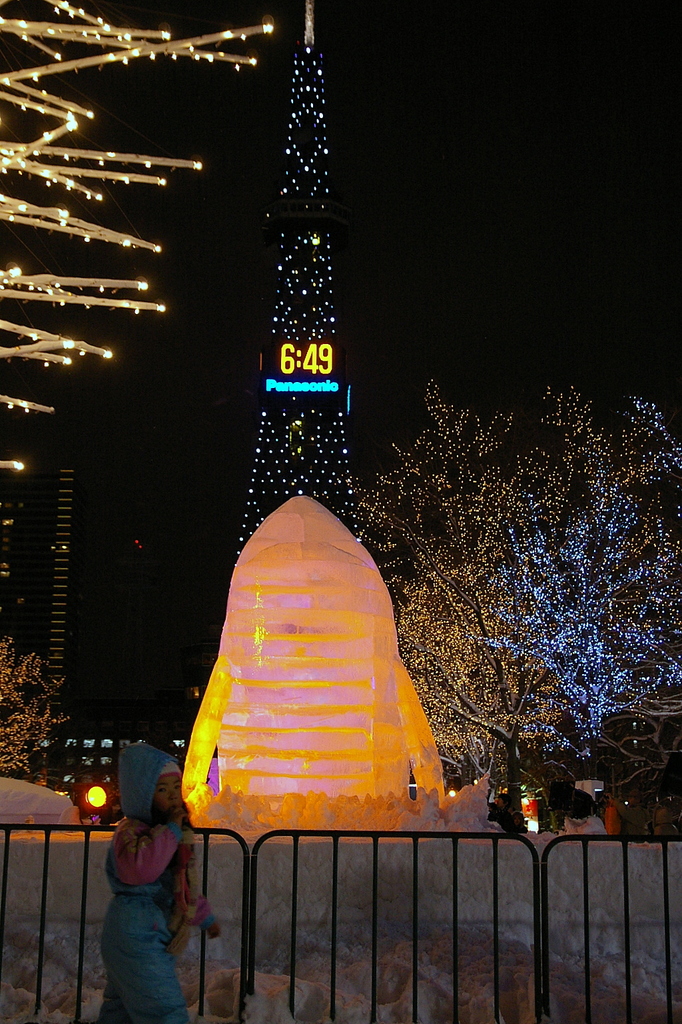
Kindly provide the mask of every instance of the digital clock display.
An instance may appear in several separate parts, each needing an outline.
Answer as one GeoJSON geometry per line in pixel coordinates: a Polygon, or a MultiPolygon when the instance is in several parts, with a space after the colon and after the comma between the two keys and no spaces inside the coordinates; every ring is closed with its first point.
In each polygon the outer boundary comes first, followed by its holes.
{"type": "Polygon", "coordinates": [[[281,396],[296,393],[304,401],[303,395],[309,393],[312,401],[323,402],[345,396],[347,389],[345,383],[345,352],[342,346],[326,340],[294,340],[280,339],[262,353],[260,383],[262,392],[271,396],[275,402],[289,400],[281,396]]]}
{"type": "Polygon", "coordinates": [[[279,353],[279,369],[286,377],[296,373],[318,375],[326,377],[333,373],[334,367],[333,346],[327,342],[318,343],[313,342],[301,347],[288,342],[282,344],[279,353]]]}

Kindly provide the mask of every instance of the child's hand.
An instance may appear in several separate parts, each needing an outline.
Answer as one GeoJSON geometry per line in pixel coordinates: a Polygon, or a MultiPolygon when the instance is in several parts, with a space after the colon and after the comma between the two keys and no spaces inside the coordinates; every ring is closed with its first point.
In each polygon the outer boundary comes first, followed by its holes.
{"type": "Polygon", "coordinates": [[[187,812],[183,804],[183,806],[173,809],[169,812],[167,820],[169,823],[173,822],[182,828],[187,820],[187,812]]]}
{"type": "Polygon", "coordinates": [[[219,923],[215,920],[206,930],[209,938],[215,938],[221,935],[221,929],[219,923]]]}

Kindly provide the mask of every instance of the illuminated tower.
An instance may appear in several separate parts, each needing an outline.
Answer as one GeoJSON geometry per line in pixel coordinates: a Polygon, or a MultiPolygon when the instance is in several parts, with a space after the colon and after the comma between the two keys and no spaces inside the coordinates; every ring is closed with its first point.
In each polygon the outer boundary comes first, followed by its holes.
{"type": "Polygon", "coordinates": [[[260,422],[252,478],[249,486],[241,544],[245,543],[267,515],[291,496],[306,495],[318,499],[353,530],[355,524],[353,499],[348,480],[347,421],[350,409],[350,389],[345,377],[345,352],[338,342],[332,283],[332,255],[348,243],[349,210],[335,199],[329,183],[322,56],[314,47],[313,0],[307,0],[305,43],[295,54],[290,118],[282,185],[277,199],[265,211],[263,228],[266,244],[279,244],[277,290],[272,323],[272,340],[261,355],[259,399],[260,422]]]}

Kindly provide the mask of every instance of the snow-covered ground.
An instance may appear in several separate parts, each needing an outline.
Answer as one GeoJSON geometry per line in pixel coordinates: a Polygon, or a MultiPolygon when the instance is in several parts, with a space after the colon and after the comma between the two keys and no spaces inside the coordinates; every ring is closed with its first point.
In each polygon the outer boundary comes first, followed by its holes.
{"type": "MultiPolygon", "coordinates": [[[[255,994],[247,999],[246,1024],[289,1024],[292,842],[275,836],[264,843],[259,853],[255,994]]],[[[452,841],[441,832],[419,843],[418,1012],[423,1024],[444,1024],[453,1020],[453,866],[452,841]]],[[[410,840],[397,836],[380,842],[378,862],[377,995],[379,1021],[395,1024],[412,1021],[412,850],[410,840]]],[[[18,1023],[32,1018],[35,1001],[43,840],[29,831],[12,834],[9,860],[0,1018],[18,1023]]],[[[371,1015],[372,845],[366,840],[346,839],[339,848],[336,1000],[337,1020],[345,1024],[368,1024],[371,1015]]],[[[484,839],[460,841],[458,860],[459,1019],[462,1024],[489,1024],[493,1019],[492,867],[491,842],[484,839]]],[[[41,1018],[60,1024],[74,1018],[83,844],[77,833],[55,834],[51,840],[41,1018]]],[[[296,1019],[311,1024],[329,1019],[332,843],[327,839],[310,839],[300,843],[296,957],[296,1019]]],[[[533,1020],[533,916],[531,855],[526,848],[510,839],[499,843],[500,1020],[508,1024],[530,1024],[533,1020]]],[[[664,1024],[666,1017],[661,849],[654,843],[629,848],[633,1020],[638,1024],[664,1024]]],[[[589,853],[593,1022],[603,1024],[625,1020],[623,898],[620,845],[594,844],[589,853]]],[[[584,1020],[582,886],[581,850],[577,843],[564,843],[551,851],[549,881],[552,1023],[569,1024],[584,1020]]],[[[236,1015],[240,946],[242,853],[235,841],[218,835],[210,843],[208,893],[224,928],[221,938],[207,943],[206,1017],[225,1019],[236,1015]]],[[[109,897],[103,871],[108,835],[92,833],[84,955],[82,1020],[96,1019],[104,981],[97,943],[109,897]]],[[[682,843],[669,845],[674,1022],[682,1022],[682,843]]],[[[189,1006],[197,1010],[199,941],[194,939],[178,965],[189,1006]]],[[[461,820],[468,829],[478,812],[472,803],[481,796],[464,793],[461,820]]],[[[534,839],[539,851],[551,836],[534,839]]]]}

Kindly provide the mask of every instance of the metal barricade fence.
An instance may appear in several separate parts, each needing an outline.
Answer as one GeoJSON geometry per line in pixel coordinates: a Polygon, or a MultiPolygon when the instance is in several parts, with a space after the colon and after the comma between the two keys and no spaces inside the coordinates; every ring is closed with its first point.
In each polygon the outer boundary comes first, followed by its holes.
{"type": "MultiPolygon", "coordinates": [[[[633,876],[636,881],[635,894],[638,904],[638,927],[640,944],[646,943],[648,954],[659,939],[660,932],[656,919],[646,918],[654,909],[651,901],[655,892],[659,892],[662,900],[663,936],[663,955],[665,966],[665,1024],[679,1024],[682,1017],[673,1015],[672,945],[669,846],[679,850],[674,880],[678,894],[674,904],[676,915],[677,963],[682,953],[682,835],[651,836],[561,835],[550,841],[543,851],[541,860],[542,966],[543,1012],[550,1016],[551,958],[559,937],[551,931],[551,920],[556,891],[550,884],[550,861],[558,861],[557,849],[566,848],[569,854],[580,849],[579,869],[563,874],[578,883],[572,893],[564,893],[564,904],[560,909],[563,935],[582,934],[584,1013],[585,1024],[598,1024],[605,1011],[603,1006],[594,1007],[592,976],[592,953],[596,940],[602,957],[605,948],[612,952],[620,953],[618,933],[622,930],[622,984],[625,1024],[633,1024],[632,959],[633,876]],[[660,887],[651,870],[655,865],[648,848],[643,870],[632,872],[632,861],[639,847],[660,847],[660,887]],[[619,849],[621,890],[606,892],[597,872],[602,871],[602,878],[616,878],[616,872],[608,872],[619,849]],[[573,930],[565,916],[572,911],[567,903],[572,903],[575,914],[581,918],[581,928],[573,930]]],[[[609,1020],[614,1009],[610,994],[609,1020]]]]}
{"type": "MultiPolygon", "coordinates": [[[[329,912],[324,919],[324,927],[329,929],[329,1006],[325,1015],[334,1021],[337,1010],[337,971],[339,911],[339,867],[340,845],[362,841],[372,852],[365,880],[372,893],[368,939],[370,959],[369,1022],[377,1021],[378,997],[380,874],[379,865],[381,844],[408,847],[408,863],[403,863],[402,879],[405,883],[411,945],[411,1020],[416,1023],[419,1018],[419,949],[421,916],[420,883],[420,847],[429,849],[432,867],[434,848],[438,847],[438,858],[445,846],[449,860],[449,908],[437,928],[447,917],[451,928],[452,982],[452,1020],[457,1023],[460,985],[459,934],[461,921],[460,886],[461,849],[468,846],[487,847],[491,853],[490,890],[493,990],[491,1011],[496,1022],[500,1021],[501,1001],[500,970],[500,847],[508,851],[512,847],[525,850],[530,870],[527,909],[532,952],[533,1010],[536,1021],[542,1019],[540,886],[539,857],[534,845],[522,835],[502,833],[397,832],[312,830],[276,830],[260,837],[252,849],[251,890],[247,992],[253,994],[256,988],[256,959],[258,936],[259,863],[265,844],[290,839],[292,849],[288,964],[289,984],[289,1012],[296,1017],[297,949],[300,937],[299,905],[301,901],[301,848],[309,844],[326,840],[331,843],[331,855],[328,859],[329,879],[329,912]]],[[[319,890],[320,874],[316,873],[316,884],[319,890]]],[[[277,862],[282,872],[281,856],[277,862]]],[[[356,878],[359,867],[356,855],[356,878]]]]}
{"type": "MultiPolygon", "coordinates": [[[[48,894],[59,886],[79,890],[76,931],[77,937],[75,981],[75,1007],[73,1020],[80,1023],[83,1003],[83,984],[89,885],[91,878],[91,849],[100,834],[105,841],[113,834],[113,828],[108,826],[0,824],[0,840],[2,844],[2,880],[0,886],[0,984],[3,980],[7,915],[13,881],[22,895],[31,880],[12,875],[11,858],[13,842],[42,840],[42,853],[35,879],[38,895],[37,911],[37,937],[37,943],[30,953],[35,956],[35,1016],[39,1015],[42,1005],[48,914],[48,894]],[[79,842],[81,857],[80,879],[74,883],[73,870],[77,864],[67,862],[69,856],[75,859],[76,852],[71,843],[63,844],[57,870],[50,874],[54,862],[52,836],[75,839],[79,842]]],[[[211,838],[234,840],[241,852],[241,884],[239,888],[240,920],[238,941],[240,969],[239,1007],[241,1016],[244,1004],[247,968],[247,936],[250,872],[250,857],[248,845],[238,833],[228,829],[196,829],[195,833],[201,840],[202,850],[196,849],[197,861],[201,866],[202,889],[210,898],[209,869],[211,838]]],[[[198,1011],[200,1016],[204,1014],[206,966],[206,934],[201,932],[198,969],[198,1011]]],[[[111,897],[107,886],[106,903],[111,897]]]]}
{"type": "Polygon", "coordinates": [[[83,836],[83,857],[80,894],[76,983],[76,1021],[80,1018],[82,999],[82,988],[83,966],[91,835],[98,832],[112,834],[112,829],[104,826],[46,825],[33,825],[5,824],[0,826],[3,836],[2,877],[0,904],[0,983],[2,981],[5,947],[5,934],[10,883],[10,866],[11,838],[13,833],[33,838],[43,837],[42,869],[39,882],[40,888],[34,1012],[37,1016],[41,1009],[47,913],[47,901],[51,846],[50,841],[54,833],[75,833],[83,836]]]}
{"type": "MultiPolygon", "coordinates": [[[[679,966],[682,955],[682,836],[641,836],[565,835],[551,840],[541,853],[523,836],[501,833],[402,832],[310,830],[277,830],[261,836],[250,850],[242,835],[227,829],[197,829],[197,854],[204,892],[217,898],[216,911],[220,918],[229,895],[239,967],[239,1012],[242,1017],[246,994],[257,992],[257,960],[271,954],[258,948],[265,938],[260,903],[276,902],[274,933],[270,938],[288,983],[288,1008],[295,1017],[301,945],[314,932],[327,934],[329,1004],[322,1016],[336,1019],[338,1007],[340,933],[346,926],[344,897],[351,878],[355,908],[368,908],[353,924],[365,945],[369,963],[367,1021],[374,1024],[380,1014],[380,950],[393,929],[407,940],[407,1009],[415,1023],[420,1015],[420,942],[427,941],[429,929],[446,935],[451,961],[450,1018],[458,1024],[461,987],[461,929],[489,927],[492,988],[489,1013],[496,1022],[504,1015],[501,963],[510,933],[523,940],[533,995],[527,1011],[537,1022],[550,1013],[551,959],[557,955],[560,970],[573,963],[585,998],[579,1015],[588,1024],[598,1024],[605,1014],[593,979],[605,950],[622,965],[623,1006],[621,1020],[630,1024],[639,1016],[633,1006],[632,947],[659,955],[664,967],[665,1024],[679,1024],[679,966]],[[516,888],[513,922],[506,898],[511,872],[528,871],[516,888]],[[551,880],[563,857],[568,858],[560,887],[551,880]],[[605,893],[604,879],[621,879],[605,893]],[[490,913],[489,921],[481,923],[482,908],[490,913]],[[319,893],[322,878],[326,878],[326,896],[319,893]],[[651,844],[659,849],[658,859],[652,859],[651,844]],[[281,846],[290,849],[288,867],[281,846]],[[241,877],[233,872],[237,861],[241,862],[241,877]],[[526,902],[519,909],[519,892],[526,902]]],[[[35,961],[35,1016],[43,1003],[47,924],[57,887],[74,895],[72,919],[75,1001],[73,1021],[81,1022],[89,899],[92,903],[93,847],[103,863],[104,843],[114,830],[104,826],[0,824],[2,878],[0,888],[0,982],[6,946],[8,908],[12,900],[23,899],[28,881],[18,877],[11,856],[13,846],[24,841],[32,845],[33,893],[26,919],[36,923],[30,951],[35,961]],[[78,847],[52,839],[67,834],[78,840],[78,847]]],[[[198,1013],[204,1015],[206,996],[206,937],[202,932],[198,960],[198,1013]]]]}

